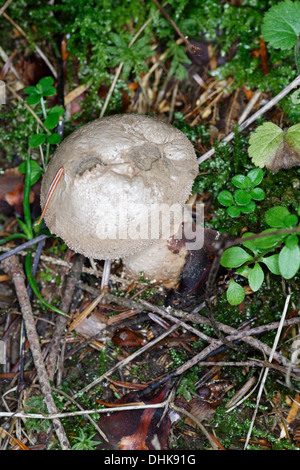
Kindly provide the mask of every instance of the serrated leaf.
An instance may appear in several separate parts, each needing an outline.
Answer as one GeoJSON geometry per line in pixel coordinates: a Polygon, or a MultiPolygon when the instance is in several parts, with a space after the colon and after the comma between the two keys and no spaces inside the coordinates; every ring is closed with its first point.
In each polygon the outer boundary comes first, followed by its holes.
{"type": "Polygon", "coordinates": [[[243,301],[245,297],[245,293],[243,287],[241,286],[232,279],[231,278],[226,294],[227,299],[230,305],[238,305],[243,301]]]}
{"type": "Polygon", "coordinates": [[[286,169],[300,165],[300,124],[293,125],[285,132],[278,126],[271,122],[267,122],[258,127],[254,133],[250,136],[248,152],[250,157],[255,165],[261,168],[264,166],[275,173],[281,169],[286,169]]]}
{"type": "Polygon", "coordinates": [[[261,286],[263,282],[264,278],[264,273],[259,263],[255,263],[254,267],[250,270],[248,278],[250,288],[251,288],[253,292],[256,292],[261,286]]]}
{"type": "Polygon", "coordinates": [[[275,254],[268,257],[263,257],[261,260],[268,268],[271,272],[272,273],[276,275],[280,275],[280,272],[278,260],[279,255],[277,254],[275,254]]]}
{"type": "Polygon", "coordinates": [[[283,142],[284,138],[282,129],[275,124],[270,122],[267,122],[257,128],[251,135],[249,139],[249,143],[250,145],[248,151],[250,157],[255,165],[261,168],[265,166],[268,168],[272,161],[275,157],[279,147],[283,142]]]}
{"type": "Polygon", "coordinates": [[[262,33],[264,40],[270,43],[274,48],[278,48],[282,50],[286,50],[292,48],[295,44],[300,33],[300,2],[293,2],[289,0],[286,0],[275,5],[265,14],[263,22],[262,33]]]}
{"type": "Polygon", "coordinates": [[[235,268],[239,267],[246,262],[249,261],[253,260],[253,257],[244,250],[243,248],[239,247],[231,247],[226,250],[223,254],[220,263],[223,267],[231,268],[235,268]]]}
{"type": "Polygon", "coordinates": [[[281,275],[286,279],[290,279],[296,274],[299,269],[300,265],[300,250],[298,244],[290,248],[286,246],[283,247],[279,254],[279,258],[278,259],[279,263],[279,267],[281,275]]]}

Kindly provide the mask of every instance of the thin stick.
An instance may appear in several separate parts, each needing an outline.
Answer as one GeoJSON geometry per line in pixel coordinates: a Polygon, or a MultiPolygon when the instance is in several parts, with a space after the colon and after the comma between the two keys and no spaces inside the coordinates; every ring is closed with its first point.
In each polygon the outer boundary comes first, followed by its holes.
{"type": "Polygon", "coordinates": [[[1,16],[13,0],[7,0],[4,5],[0,8],[0,16],[1,16]]]}
{"type": "MultiPolygon", "coordinates": [[[[1,264],[1,268],[8,274],[9,274],[15,286],[15,288],[22,314],[33,359],[41,389],[49,413],[57,413],[57,409],[52,394],[49,379],[44,362],[39,342],[39,338],[37,332],[30,302],[25,283],[25,276],[22,266],[17,257],[12,257],[11,259],[3,261],[1,264]]],[[[63,427],[59,419],[55,419],[53,423],[57,436],[61,445],[62,450],[69,450],[71,448],[63,427]]]]}
{"type": "MultiPolygon", "coordinates": [[[[297,87],[300,83],[300,75],[286,87],[277,95],[258,111],[254,114],[242,124],[238,127],[239,131],[241,131],[245,129],[257,119],[274,106],[279,101],[289,93],[293,89],[297,87]]],[[[201,164],[212,156],[215,152],[215,147],[198,158],[198,163],[201,164]]],[[[232,132],[224,138],[220,143],[227,143],[231,141],[236,133],[232,132]]]]}
{"type": "MultiPolygon", "coordinates": [[[[55,78],[57,78],[57,73],[55,69],[49,60],[38,46],[34,43],[34,46],[36,51],[44,61],[52,73],[55,78]]],[[[21,35],[26,38],[27,42],[28,40],[27,36],[26,34],[21,27],[12,20],[6,13],[3,13],[3,16],[19,31],[21,35]]]]}
{"type": "MultiPolygon", "coordinates": [[[[125,62],[121,62],[118,67],[116,72],[115,75],[114,79],[108,92],[103,106],[100,113],[100,118],[104,116],[106,110],[109,102],[112,95],[118,79],[121,73],[124,63],[125,62]]],[[[130,42],[128,47],[130,48],[139,36],[141,33],[152,20],[152,18],[149,18],[143,25],[130,42]]]]}
{"type": "Polygon", "coordinates": [[[98,378],[82,389],[75,394],[75,398],[79,394],[85,393],[92,388],[104,380],[107,376],[112,374],[118,369],[124,366],[130,362],[138,356],[143,353],[157,343],[177,329],[179,325],[173,325],[170,329],[166,331],[156,338],[148,343],[137,351],[129,356],[123,360],[119,362],[108,371],[103,374],[98,378]]]}
{"type": "MultiPolygon", "coordinates": [[[[259,404],[269,370],[269,367],[266,367],[261,382],[257,397],[256,407],[254,412],[248,432],[244,448],[246,449],[248,445],[250,439],[254,424],[255,419],[258,409],[259,404]]],[[[291,296],[290,293],[286,299],[285,305],[275,339],[273,345],[269,358],[269,362],[273,362],[272,361],[274,357],[276,348],[279,341],[282,329],[285,319],[289,304],[291,296]]]]}
{"type": "Polygon", "coordinates": [[[61,418],[69,417],[74,416],[81,416],[86,414],[109,413],[117,412],[122,411],[139,410],[143,410],[147,408],[163,408],[168,403],[168,399],[163,402],[154,404],[132,405],[119,406],[115,407],[99,408],[88,410],[84,410],[72,412],[57,413],[47,414],[35,413],[15,412],[0,412],[0,417],[6,417],[27,418],[46,419],[55,420],[61,418]]]}

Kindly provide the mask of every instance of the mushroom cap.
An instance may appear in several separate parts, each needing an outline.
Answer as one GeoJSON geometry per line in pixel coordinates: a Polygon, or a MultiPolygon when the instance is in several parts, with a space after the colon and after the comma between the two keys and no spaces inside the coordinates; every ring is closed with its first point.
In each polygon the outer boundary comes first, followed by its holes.
{"type": "Polygon", "coordinates": [[[50,231],[63,239],[71,249],[88,257],[99,259],[115,259],[130,255],[141,250],[152,243],[157,236],[145,231],[150,219],[150,210],[161,204],[184,204],[190,194],[193,182],[198,172],[197,160],[193,146],[183,133],[169,124],[146,115],[126,114],[98,119],[82,126],[66,138],[59,146],[47,166],[41,186],[41,206],[44,207],[49,189],[59,169],[64,168],[63,174],[55,190],[45,215],[45,221],[50,231]],[[145,233],[137,237],[138,228],[145,233]],[[128,235],[128,223],[132,230],[128,235]]]}

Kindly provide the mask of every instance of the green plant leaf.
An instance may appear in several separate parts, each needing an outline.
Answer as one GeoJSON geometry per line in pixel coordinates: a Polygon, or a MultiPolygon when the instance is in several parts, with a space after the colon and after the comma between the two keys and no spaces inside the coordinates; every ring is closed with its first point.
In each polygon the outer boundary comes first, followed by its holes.
{"type": "Polygon", "coordinates": [[[240,189],[237,189],[234,193],[234,198],[236,203],[240,206],[245,206],[249,204],[251,200],[251,197],[249,193],[244,190],[240,189]]]}
{"type": "Polygon", "coordinates": [[[43,305],[57,313],[61,314],[61,315],[69,317],[70,316],[60,310],[54,306],[51,305],[47,302],[44,299],[41,295],[39,291],[37,283],[35,278],[32,274],[32,258],[31,253],[28,253],[25,258],[25,272],[33,292],[39,300],[43,305]]]}
{"type": "Polygon", "coordinates": [[[250,192],[250,196],[255,200],[257,200],[259,201],[264,199],[265,197],[265,193],[261,188],[255,187],[257,188],[253,188],[250,192]]]}
{"type": "Polygon", "coordinates": [[[54,80],[53,77],[48,76],[46,77],[42,77],[44,78],[40,79],[37,86],[41,87],[43,89],[48,88],[48,87],[53,85],[54,84],[54,80]]]}
{"type": "Polygon", "coordinates": [[[26,87],[24,90],[25,93],[28,94],[40,94],[40,93],[35,86],[28,86],[30,87],[26,87]]]}
{"type": "Polygon", "coordinates": [[[279,267],[281,275],[286,279],[290,279],[296,274],[299,269],[300,265],[300,250],[298,245],[291,247],[291,248],[285,245],[280,252],[278,260],[279,262],[279,267]]]}
{"type": "Polygon", "coordinates": [[[55,113],[57,113],[61,116],[65,113],[65,109],[61,106],[58,105],[54,106],[48,111],[48,115],[55,113]]]}
{"type": "Polygon", "coordinates": [[[259,263],[255,263],[254,267],[250,270],[248,278],[250,288],[255,292],[260,288],[263,282],[264,278],[264,273],[259,263]]]}
{"type": "Polygon", "coordinates": [[[271,208],[265,213],[265,220],[267,224],[271,227],[276,228],[285,228],[286,226],[285,220],[287,216],[291,215],[290,214],[289,210],[285,207],[280,206],[276,206],[271,208]]]}
{"type": "Polygon", "coordinates": [[[47,136],[45,135],[47,134],[36,134],[32,136],[31,136],[29,140],[29,147],[34,148],[38,147],[38,146],[43,144],[45,141],[47,136]]]}
{"type": "Polygon", "coordinates": [[[254,201],[252,200],[246,205],[240,206],[241,212],[246,214],[254,212],[256,205],[254,201]]]}
{"type": "Polygon", "coordinates": [[[253,188],[253,183],[251,179],[247,176],[244,178],[243,185],[243,189],[248,190],[253,188]]]}
{"type": "Polygon", "coordinates": [[[298,245],[299,240],[297,235],[293,234],[292,234],[288,236],[287,237],[285,240],[285,244],[288,248],[292,248],[296,245],[298,245]]]}
{"type": "Polygon", "coordinates": [[[253,260],[253,257],[244,250],[243,248],[239,247],[231,247],[226,250],[223,254],[221,258],[220,264],[224,267],[231,268],[236,268],[240,266],[246,262],[249,261],[253,260]]]}
{"type": "MultiPolygon", "coordinates": [[[[251,250],[254,254],[257,254],[258,252],[255,242],[257,240],[250,240],[243,242],[243,245],[247,248],[251,250]]],[[[247,232],[242,235],[242,238],[245,238],[250,237],[255,235],[255,234],[251,232],[247,232]]]]}
{"type": "Polygon", "coordinates": [[[237,174],[239,175],[235,175],[231,180],[232,182],[237,188],[242,189],[244,188],[244,184],[245,176],[243,175],[237,174]]]}
{"type": "Polygon", "coordinates": [[[218,194],[217,198],[220,204],[224,205],[225,206],[231,206],[234,202],[232,194],[228,191],[227,190],[223,190],[218,194]]]}
{"type": "Polygon", "coordinates": [[[237,206],[235,205],[233,205],[227,208],[227,212],[230,217],[235,218],[239,216],[241,212],[241,209],[237,206]]]}
{"type": "Polygon", "coordinates": [[[251,269],[249,266],[246,265],[236,269],[236,273],[240,274],[239,275],[244,277],[248,279],[249,273],[251,269]]]}
{"type": "Polygon", "coordinates": [[[282,235],[268,235],[269,232],[274,232],[274,228],[271,228],[264,231],[260,233],[267,235],[264,237],[258,238],[254,241],[256,246],[260,251],[276,247],[278,245],[285,239],[286,235],[282,234],[282,235]]]}
{"type": "Polygon", "coordinates": [[[272,273],[276,275],[280,275],[280,272],[278,259],[279,255],[277,254],[275,254],[268,257],[263,257],[261,260],[268,268],[271,272],[272,273]]]}
{"type": "Polygon", "coordinates": [[[60,118],[60,114],[58,113],[50,113],[47,117],[44,122],[45,127],[48,129],[52,129],[58,125],[60,118]]]}
{"type": "Polygon", "coordinates": [[[263,170],[260,169],[260,168],[256,168],[248,172],[247,176],[250,178],[253,183],[253,186],[258,186],[261,182],[263,178],[264,175],[263,170]]]}
{"type": "Polygon", "coordinates": [[[292,228],[297,226],[298,221],[298,217],[294,214],[290,214],[284,219],[285,227],[288,228],[292,228]]]}
{"type": "MultiPolygon", "coordinates": [[[[43,170],[39,164],[34,160],[30,159],[30,186],[31,186],[37,182],[43,172],[43,170]]],[[[22,162],[22,163],[18,168],[19,172],[23,174],[27,173],[26,172],[26,162],[22,162]]]]}
{"type": "Polygon", "coordinates": [[[47,142],[49,142],[51,144],[59,144],[61,140],[61,136],[57,133],[52,133],[51,135],[47,136],[47,142]]]}
{"type": "Polygon", "coordinates": [[[271,122],[267,122],[258,127],[254,133],[250,136],[248,152],[250,157],[255,165],[261,168],[265,166],[274,173],[283,168],[287,169],[300,164],[300,124],[297,124],[291,127],[285,132],[278,126],[271,122]]]}
{"type": "Polygon", "coordinates": [[[41,94],[37,94],[31,93],[27,98],[27,104],[31,106],[35,105],[39,103],[42,97],[42,95],[41,94]]]}
{"type": "Polygon", "coordinates": [[[270,163],[275,157],[279,147],[283,142],[284,138],[282,128],[271,122],[267,122],[257,128],[251,135],[249,139],[249,144],[248,152],[250,157],[255,165],[261,168],[270,165],[270,163]]]}
{"type": "Polygon", "coordinates": [[[232,279],[231,278],[226,294],[227,299],[230,305],[238,305],[243,301],[245,297],[245,293],[243,287],[241,286],[232,279]]]}
{"type": "Polygon", "coordinates": [[[264,40],[270,43],[274,48],[278,48],[282,50],[286,50],[292,48],[295,44],[300,33],[300,4],[298,1],[294,2],[286,0],[272,7],[271,7],[264,17],[262,29],[262,33],[264,40]]]}

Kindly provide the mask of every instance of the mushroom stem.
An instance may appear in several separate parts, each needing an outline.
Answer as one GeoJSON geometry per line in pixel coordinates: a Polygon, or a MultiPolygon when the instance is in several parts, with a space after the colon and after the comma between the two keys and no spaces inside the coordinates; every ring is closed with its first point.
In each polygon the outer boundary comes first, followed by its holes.
{"type": "Polygon", "coordinates": [[[110,259],[106,259],[104,263],[101,285],[101,292],[104,288],[108,287],[109,279],[111,268],[111,264],[112,260],[110,259]]]}

